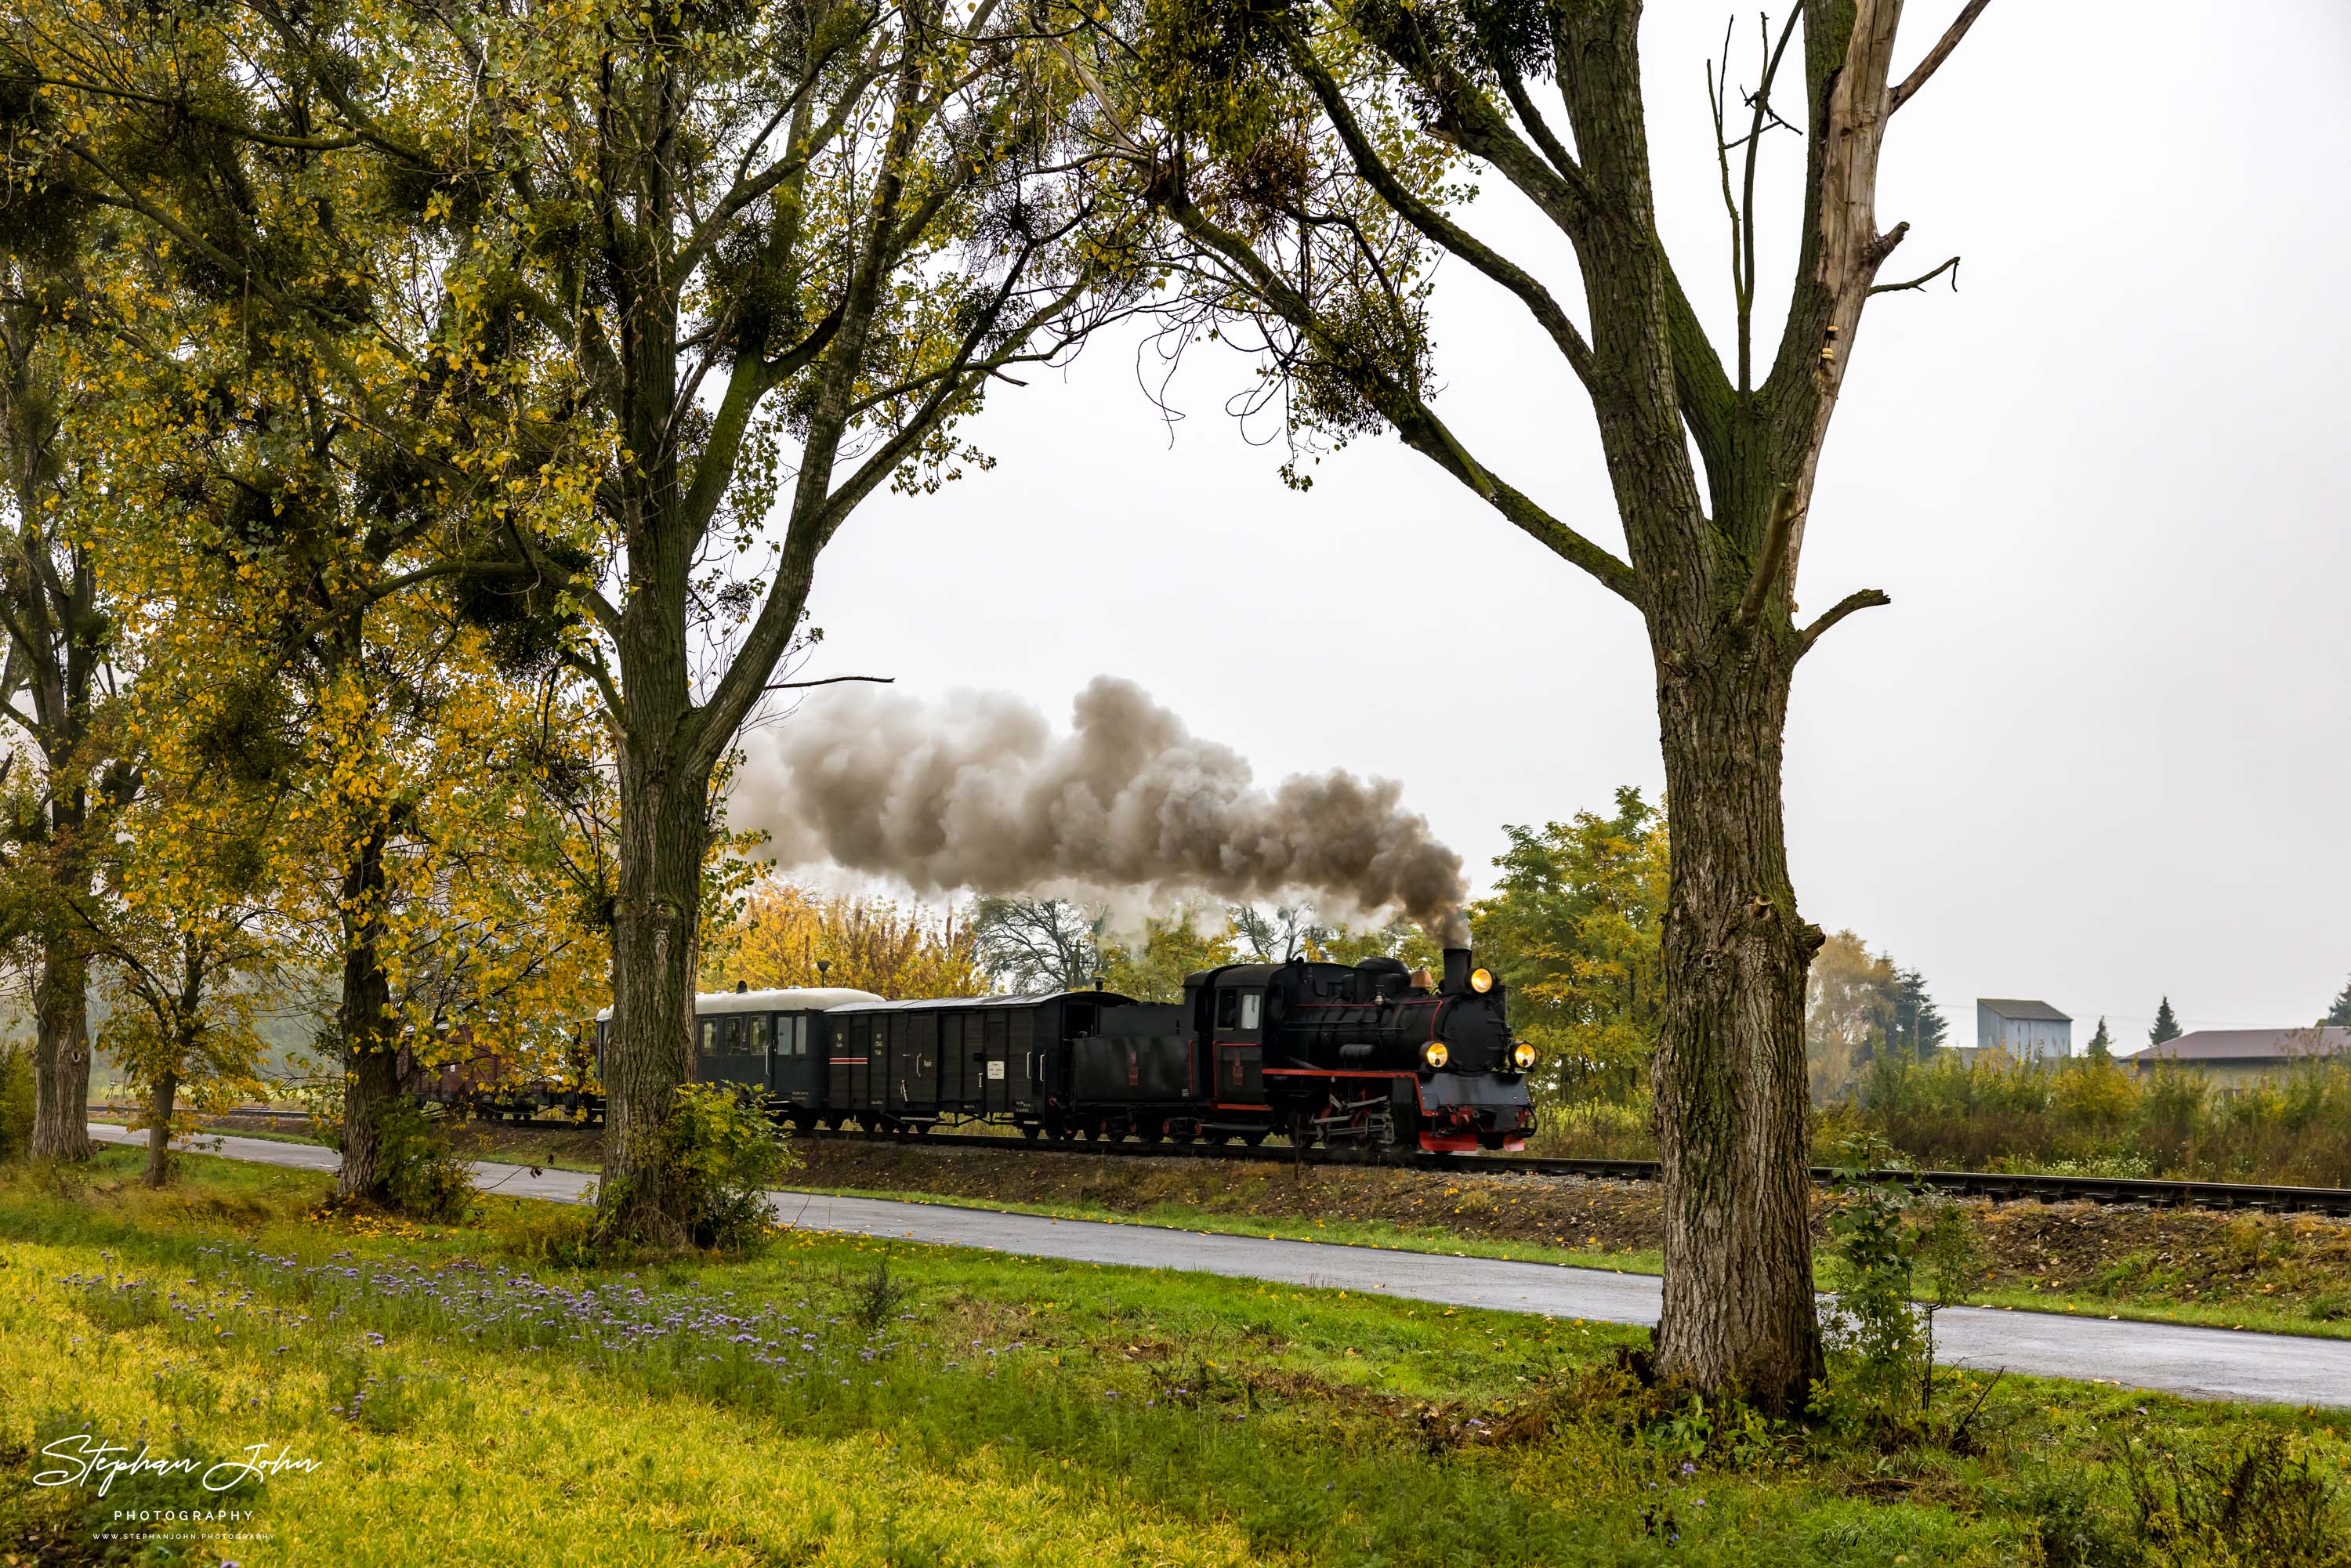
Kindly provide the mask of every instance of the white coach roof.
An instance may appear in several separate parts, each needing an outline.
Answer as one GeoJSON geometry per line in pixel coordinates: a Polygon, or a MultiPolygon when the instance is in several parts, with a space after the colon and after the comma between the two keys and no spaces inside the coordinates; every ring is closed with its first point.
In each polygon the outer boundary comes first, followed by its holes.
{"type": "MultiPolygon", "coordinates": [[[[851,988],[832,987],[829,988],[802,988],[696,994],[695,1008],[697,1014],[717,1014],[747,1012],[821,1011],[852,1003],[880,1002],[885,999],[869,991],[851,988]]],[[[608,1008],[596,1014],[598,1022],[610,1021],[612,1010],[608,1008]]]]}

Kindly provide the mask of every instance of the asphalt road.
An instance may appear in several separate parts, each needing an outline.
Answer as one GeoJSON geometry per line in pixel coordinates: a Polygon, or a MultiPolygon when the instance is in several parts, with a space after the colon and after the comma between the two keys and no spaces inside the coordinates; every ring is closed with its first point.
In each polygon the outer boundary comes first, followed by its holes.
{"type": "MultiPolygon", "coordinates": [[[[1393,1295],[1445,1304],[1637,1324],[1655,1323],[1661,1294],[1656,1278],[1551,1265],[1046,1218],[955,1207],[781,1191],[769,1196],[779,1223],[795,1228],[1137,1268],[1157,1268],[1393,1295]]],[[[1936,1318],[1937,1352],[1945,1364],[2106,1383],[2196,1397],[2351,1408],[2351,1342],[1992,1309],[1955,1308],[1936,1318]]],[[[479,1162],[473,1167],[483,1189],[508,1197],[581,1202],[593,1178],[573,1172],[479,1162]]],[[[205,1134],[188,1146],[260,1163],[331,1172],[340,1157],[325,1146],[205,1134]]],[[[108,1143],[143,1142],[118,1126],[92,1124],[91,1137],[108,1143]]]]}

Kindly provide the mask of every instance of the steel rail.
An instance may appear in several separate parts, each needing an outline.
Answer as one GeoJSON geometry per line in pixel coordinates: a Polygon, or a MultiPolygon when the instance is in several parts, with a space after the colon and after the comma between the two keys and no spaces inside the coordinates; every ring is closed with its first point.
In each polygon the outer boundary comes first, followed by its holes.
{"type": "MultiPolygon", "coordinates": [[[[937,1135],[811,1128],[793,1133],[799,1138],[872,1143],[939,1150],[1008,1151],[1159,1158],[1217,1159],[1257,1164],[1409,1168],[1458,1175],[1569,1176],[1637,1182],[1656,1181],[1662,1167],[1655,1160],[1561,1157],[1499,1154],[1439,1155],[1418,1150],[1387,1151],[1123,1140],[1099,1140],[945,1133],[937,1135]]],[[[2351,1188],[2030,1173],[1972,1172],[1885,1168],[1861,1173],[1867,1182],[1896,1183],[1944,1194],[2006,1201],[2086,1201],[2101,1205],[2262,1210],[2351,1216],[2351,1188]]],[[[578,1129],[589,1124],[556,1117],[504,1124],[518,1126],[578,1129]]],[[[254,1105],[222,1114],[293,1118],[305,1114],[254,1105]]],[[[1814,1166],[1810,1172],[1815,1184],[1829,1185],[1839,1174],[1830,1166],[1814,1166]]]]}

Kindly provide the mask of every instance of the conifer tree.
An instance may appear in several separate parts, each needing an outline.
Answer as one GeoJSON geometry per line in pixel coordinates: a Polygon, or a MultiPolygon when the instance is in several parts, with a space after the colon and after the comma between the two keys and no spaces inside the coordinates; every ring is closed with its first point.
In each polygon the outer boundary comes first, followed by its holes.
{"type": "Polygon", "coordinates": [[[2161,1000],[2157,1017],[2149,1033],[2150,1044],[2158,1045],[2178,1038],[2183,1032],[2179,1025],[2167,995],[2161,1000]]]}
{"type": "Polygon", "coordinates": [[[1898,969],[1895,984],[1895,1043],[1905,1047],[1918,1060],[1927,1060],[1946,1040],[1949,1024],[1927,991],[1923,975],[1916,969],[1898,969]]]}
{"type": "Polygon", "coordinates": [[[2112,1043],[2106,1019],[2101,1015],[2095,1033],[2087,1047],[2087,1054],[2095,1059],[2108,1060],[2112,1055],[2112,1043]]]}
{"type": "Polygon", "coordinates": [[[2351,1027],[2351,979],[2347,981],[2321,1020],[2322,1027],[2351,1027]]]}

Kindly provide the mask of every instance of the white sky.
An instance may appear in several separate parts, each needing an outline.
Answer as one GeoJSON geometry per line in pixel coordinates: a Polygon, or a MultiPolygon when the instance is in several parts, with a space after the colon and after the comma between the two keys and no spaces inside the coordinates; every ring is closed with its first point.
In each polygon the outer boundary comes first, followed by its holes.
{"type": "MultiPolygon", "coordinates": [[[[1868,585],[1896,600],[1839,627],[1802,667],[1789,736],[1786,817],[1802,913],[1922,968],[1959,1038],[1972,1036],[1976,996],[2040,997],[2135,1045],[2167,991],[2187,1026],[2307,1024],[2351,973],[2351,543],[2343,368],[2351,357],[2351,8],[2335,0],[2259,0],[2242,6],[1996,0],[1954,59],[1893,123],[1879,219],[1913,225],[1885,277],[1907,277],[1961,252],[1960,290],[1878,297],[1865,319],[1811,519],[1799,598],[1813,612],[1868,585]]],[[[1132,340],[1097,342],[1071,371],[1004,392],[969,430],[1001,463],[928,499],[877,498],[846,527],[821,563],[812,611],[828,641],[808,674],[880,673],[917,695],[964,685],[1016,691],[1057,715],[1097,671],[1124,674],[1254,761],[1261,779],[1334,766],[1395,777],[1484,880],[1501,827],[1606,808],[1615,784],[1661,785],[1649,659],[1637,616],[1387,436],[1325,461],[1309,497],[1280,486],[1277,451],[1247,446],[1219,406],[1242,383],[1235,361],[1200,356],[1175,387],[1187,417],[1172,440],[1138,388],[1132,340]]],[[[1595,537],[1618,541],[1588,408],[1543,340],[1499,292],[1455,266],[1438,290],[1440,409],[1487,462],[1595,537]]],[[[1667,236],[1687,287],[1724,322],[1728,259],[1700,74],[1728,13],[1711,6],[1651,7],[1647,89],[1667,236]]],[[[1798,144],[1782,135],[1761,213],[1766,275],[1758,359],[1768,357],[1793,254],[1798,144]]],[[[1471,223],[1574,293],[1563,251],[1489,178],[1471,223]]],[[[1903,65],[1925,50],[1958,4],[1913,0],[1903,65]]]]}

